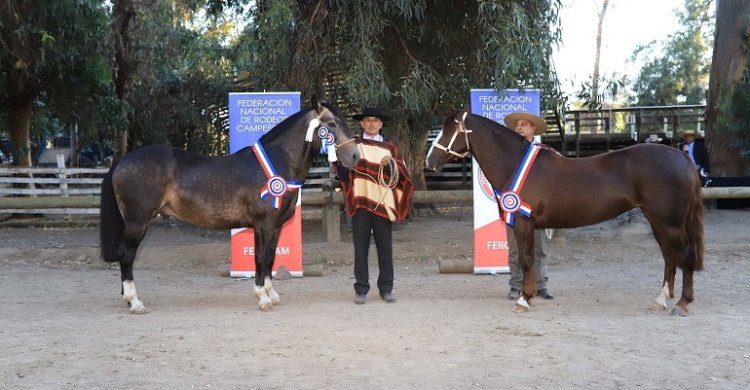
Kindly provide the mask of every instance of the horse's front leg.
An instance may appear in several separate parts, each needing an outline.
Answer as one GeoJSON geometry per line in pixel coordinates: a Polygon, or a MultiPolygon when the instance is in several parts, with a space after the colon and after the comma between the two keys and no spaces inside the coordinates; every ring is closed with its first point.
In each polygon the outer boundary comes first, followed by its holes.
{"type": "Polygon", "coordinates": [[[513,307],[513,311],[519,313],[528,312],[530,303],[535,294],[536,290],[534,272],[535,261],[534,254],[534,232],[532,223],[517,223],[514,228],[514,232],[518,248],[519,262],[523,272],[523,286],[521,295],[513,307]]]}
{"type": "Polygon", "coordinates": [[[280,233],[280,229],[276,229],[261,227],[255,227],[255,239],[256,253],[255,260],[256,270],[254,292],[259,301],[259,306],[261,310],[266,311],[272,309],[273,305],[280,304],[280,295],[273,289],[272,282],[272,270],[275,258],[275,252],[280,233]]]}

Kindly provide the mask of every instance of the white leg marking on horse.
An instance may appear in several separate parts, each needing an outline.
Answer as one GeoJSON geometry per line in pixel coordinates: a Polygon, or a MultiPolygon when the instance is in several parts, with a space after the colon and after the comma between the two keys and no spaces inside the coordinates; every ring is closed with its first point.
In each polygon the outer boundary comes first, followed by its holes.
{"type": "Polygon", "coordinates": [[[278,305],[280,302],[280,297],[278,293],[274,290],[272,285],[272,281],[270,277],[265,277],[264,281],[264,285],[263,287],[265,290],[267,294],[273,305],[278,305]]]}
{"type": "Polygon", "coordinates": [[[656,304],[658,305],[665,310],[667,309],[667,300],[669,297],[669,292],[668,283],[666,282],[665,281],[662,289],[659,295],[655,299],[656,304]]]}
{"type": "Polygon", "coordinates": [[[521,295],[512,309],[513,312],[518,313],[523,313],[528,312],[529,308],[529,306],[528,302],[524,299],[523,295],[521,295]]]}
{"type": "Polygon", "coordinates": [[[123,283],[123,298],[129,305],[131,314],[145,314],[147,311],[145,307],[142,302],[138,299],[134,281],[126,281],[121,282],[123,283]]]}
{"type": "Polygon", "coordinates": [[[268,296],[264,287],[260,287],[256,285],[254,287],[254,292],[256,296],[259,300],[259,306],[261,310],[265,311],[271,309],[273,305],[271,300],[268,296]]]}

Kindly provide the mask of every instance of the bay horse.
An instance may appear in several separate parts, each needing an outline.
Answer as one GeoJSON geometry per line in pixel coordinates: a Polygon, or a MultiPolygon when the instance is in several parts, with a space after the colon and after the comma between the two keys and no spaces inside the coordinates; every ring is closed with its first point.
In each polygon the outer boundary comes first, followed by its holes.
{"type": "Polygon", "coordinates": [[[359,159],[358,149],[344,116],[337,108],[327,103],[320,103],[313,97],[312,108],[295,113],[275,126],[256,143],[227,156],[203,156],[166,145],[151,145],[134,150],[115,163],[104,177],[102,184],[100,212],[100,236],[101,256],[105,262],[120,262],[122,295],[133,314],[146,313],[146,308],[137,296],[133,274],[133,265],[137,250],[147,231],[151,220],[160,213],[172,216],[191,224],[211,229],[254,228],[256,269],[254,290],[261,310],[270,310],[280,299],[271,282],[276,249],[282,225],[293,216],[299,190],[316,156],[322,149],[329,151],[329,159],[338,159],[344,166],[353,167],[359,159]]]}
{"type": "Polygon", "coordinates": [[[665,262],[663,284],[656,303],[667,310],[667,298],[674,298],[675,268],[680,267],[683,273],[682,295],[672,311],[673,315],[687,316],[689,303],[693,301],[693,273],[703,269],[703,235],[701,183],[690,157],[680,150],[659,144],[639,144],[603,154],[582,158],[566,158],[551,148],[534,145],[512,130],[492,120],[462,111],[456,111],[446,115],[441,130],[426,155],[426,168],[439,171],[448,160],[471,153],[496,192],[501,214],[506,222],[511,221],[518,245],[519,261],[524,273],[523,293],[512,310],[525,313],[536,291],[534,284],[534,230],[548,228],[571,228],[595,224],[611,219],[633,208],[640,208],[649,222],[665,262]]]}

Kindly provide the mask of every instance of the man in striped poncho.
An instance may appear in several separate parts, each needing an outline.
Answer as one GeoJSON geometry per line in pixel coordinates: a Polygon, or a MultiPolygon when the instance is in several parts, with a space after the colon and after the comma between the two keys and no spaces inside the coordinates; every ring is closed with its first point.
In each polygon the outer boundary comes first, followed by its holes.
{"type": "Polygon", "coordinates": [[[360,151],[360,161],[353,169],[348,170],[339,164],[335,165],[345,196],[346,210],[352,217],[352,233],[354,247],[355,303],[364,305],[369,288],[368,255],[371,235],[373,234],[378,255],[379,273],[377,284],[382,299],[389,304],[397,301],[392,293],[394,276],[392,253],[392,223],[401,221],[407,216],[413,192],[413,183],[395,144],[381,135],[380,131],[384,122],[391,119],[376,108],[365,108],[362,113],[351,117],[359,121],[363,131],[362,137],[356,140],[360,151]]]}

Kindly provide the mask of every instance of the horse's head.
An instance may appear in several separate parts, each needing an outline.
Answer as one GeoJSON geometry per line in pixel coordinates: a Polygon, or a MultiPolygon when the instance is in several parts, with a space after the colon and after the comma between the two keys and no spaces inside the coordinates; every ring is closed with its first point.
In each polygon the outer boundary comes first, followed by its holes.
{"type": "Polygon", "coordinates": [[[333,142],[337,160],[342,163],[345,167],[350,168],[354,167],[357,163],[359,159],[359,150],[356,145],[354,136],[351,130],[347,125],[345,117],[338,108],[328,103],[319,102],[314,95],[312,101],[313,109],[311,113],[314,117],[311,121],[309,127],[308,132],[313,131],[315,135],[312,138],[317,148],[323,141],[324,137],[326,138],[328,143],[333,142]]]}
{"type": "Polygon", "coordinates": [[[463,158],[469,153],[470,149],[468,134],[472,131],[465,128],[464,122],[468,113],[464,111],[454,111],[445,117],[441,131],[434,140],[427,154],[426,161],[426,167],[432,170],[439,171],[445,163],[454,158],[463,158]]]}

